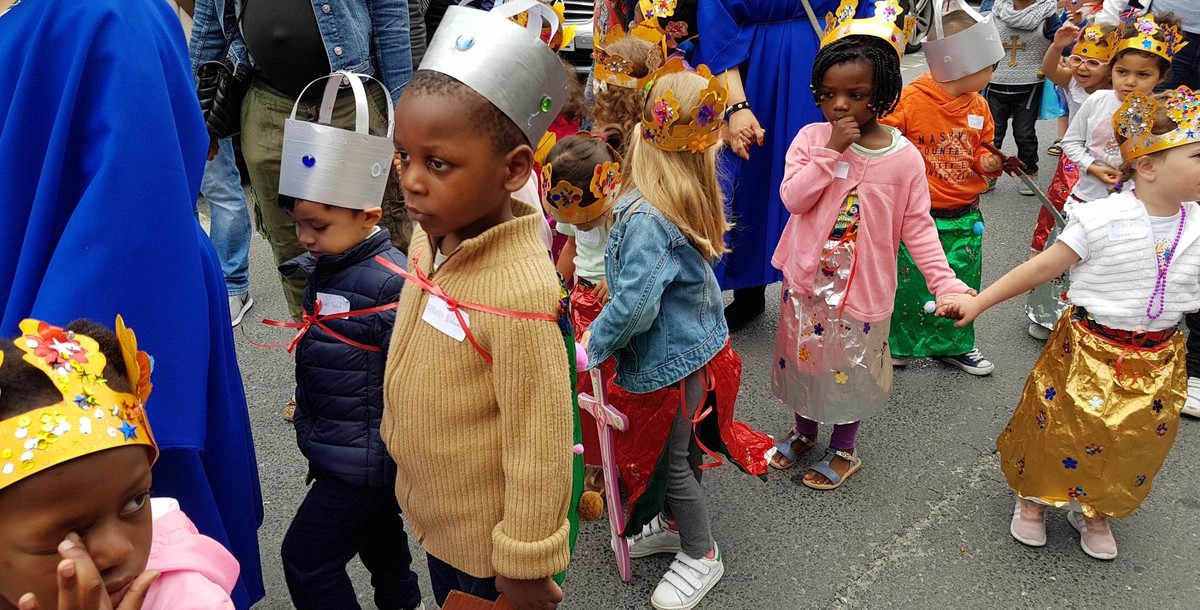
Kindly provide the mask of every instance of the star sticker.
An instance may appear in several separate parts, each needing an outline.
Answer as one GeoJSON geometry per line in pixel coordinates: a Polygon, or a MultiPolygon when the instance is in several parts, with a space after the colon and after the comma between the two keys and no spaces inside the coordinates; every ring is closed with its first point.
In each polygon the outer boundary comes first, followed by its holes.
{"type": "Polygon", "coordinates": [[[117,429],[124,434],[125,440],[137,440],[137,426],[132,425],[128,422],[124,422],[122,426],[117,429]]]}

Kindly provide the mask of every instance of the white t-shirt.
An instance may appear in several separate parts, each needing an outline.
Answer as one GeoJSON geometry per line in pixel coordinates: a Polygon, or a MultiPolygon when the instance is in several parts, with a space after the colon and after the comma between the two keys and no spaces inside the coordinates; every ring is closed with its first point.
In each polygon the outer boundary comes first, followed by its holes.
{"type": "Polygon", "coordinates": [[[558,232],[562,234],[576,237],[576,254],[574,260],[576,271],[576,276],[595,284],[605,279],[605,253],[608,236],[613,223],[610,218],[599,226],[589,231],[580,231],[573,225],[562,223],[556,225],[558,232]]]}
{"type": "Polygon", "coordinates": [[[1070,194],[1084,201],[1092,201],[1109,196],[1109,186],[1099,179],[1087,173],[1087,169],[1096,161],[1118,169],[1123,161],[1112,125],[1112,117],[1122,103],[1112,89],[1102,89],[1094,92],[1071,117],[1070,124],[1061,142],[1064,154],[1079,167],[1080,179],[1070,194]]]}

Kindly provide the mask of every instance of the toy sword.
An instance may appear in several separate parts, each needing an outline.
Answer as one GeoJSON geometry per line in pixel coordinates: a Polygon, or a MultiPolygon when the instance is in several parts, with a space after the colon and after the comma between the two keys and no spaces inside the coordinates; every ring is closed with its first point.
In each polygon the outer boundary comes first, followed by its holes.
{"type": "Polygon", "coordinates": [[[1026,166],[1017,157],[1006,155],[991,143],[983,142],[982,146],[1001,159],[1003,171],[1020,179],[1040,200],[1043,206],[1051,215],[1060,228],[1065,226],[1066,220],[1031,177],[1024,171],[1026,166]]]}

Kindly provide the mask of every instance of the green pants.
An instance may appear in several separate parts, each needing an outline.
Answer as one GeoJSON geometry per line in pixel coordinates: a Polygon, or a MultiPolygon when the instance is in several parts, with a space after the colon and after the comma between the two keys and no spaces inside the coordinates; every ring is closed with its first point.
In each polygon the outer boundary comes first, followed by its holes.
{"type": "MultiPolygon", "coordinates": [[[[256,80],[252,83],[243,103],[241,145],[254,193],[254,208],[256,224],[260,232],[270,245],[277,266],[305,252],[299,243],[294,223],[286,211],[278,205],[278,194],[284,123],[291,113],[295,100],[256,80]]],[[[393,244],[406,253],[412,229],[394,174],[389,171],[389,181],[381,204],[384,212],[382,226],[391,232],[393,244]]],[[[299,322],[303,313],[302,305],[306,279],[302,272],[289,277],[280,275],[291,317],[299,322]]],[[[370,127],[377,134],[386,134],[387,113],[385,96],[380,88],[372,85],[367,87],[370,104],[370,127]]],[[[354,124],[354,103],[352,94],[348,90],[340,92],[332,114],[332,121],[335,126],[350,127],[354,124]]],[[[310,101],[300,102],[297,111],[296,120],[315,121],[319,115],[320,97],[310,101]]]]}
{"type": "MultiPolygon", "coordinates": [[[[889,338],[891,354],[898,357],[954,356],[967,353],[976,346],[973,323],[957,329],[954,325],[955,321],[937,317],[925,311],[925,304],[936,298],[928,292],[924,277],[916,266],[907,248],[901,243],[898,259],[898,284],[889,338]]],[[[976,223],[982,228],[983,214],[976,209],[961,217],[953,219],[935,218],[935,224],[949,265],[959,279],[975,290],[980,290],[982,266],[982,231],[976,232],[976,223]]]]}

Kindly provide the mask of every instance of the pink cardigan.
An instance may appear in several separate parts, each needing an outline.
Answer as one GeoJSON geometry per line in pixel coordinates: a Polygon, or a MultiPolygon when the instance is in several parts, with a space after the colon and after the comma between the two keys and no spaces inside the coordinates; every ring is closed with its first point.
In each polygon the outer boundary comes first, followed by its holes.
{"type": "Polygon", "coordinates": [[[240,568],[236,559],[218,542],[199,533],[194,525],[171,498],[153,498],[152,503],[155,515],[153,523],[153,538],[147,569],[160,571],[160,576],[151,587],[142,606],[143,610],[235,610],[229,595],[236,583],[240,568]]]}
{"type": "Polygon", "coordinates": [[[851,190],[857,187],[861,213],[856,241],[856,267],[845,303],[845,312],[862,322],[875,322],[889,317],[892,312],[897,284],[897,251],[902,238],[924,276],[931,293],[938,296],[966,292],[969,287],[957,279],[947,263],[930,210],[930,201],[924,162],[919,152],[901,136],[902,148],[878,159],[865,157],[849,149],[842,154],[825,147],[832,130],[830,123],[807,124],[797,135],[787,153],[785,175],[779,190],[785,207],[791,214],[771,261],[795,288],[811,292],[821,252],[840,210],[851,190]]]}

